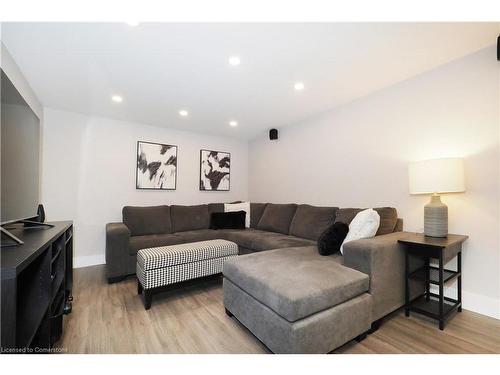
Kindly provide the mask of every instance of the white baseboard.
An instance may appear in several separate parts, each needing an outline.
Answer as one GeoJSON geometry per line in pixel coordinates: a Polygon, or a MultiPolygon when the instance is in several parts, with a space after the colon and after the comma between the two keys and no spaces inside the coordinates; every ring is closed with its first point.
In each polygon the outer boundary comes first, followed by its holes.
{"type": "MultiPolygon", "coordinates": [[[[500,300],[490,297],[474,293],[469,292],[462,290],[462,305],[463,309],[471,311],[494,318],[500,319],[500,300]]],[[[450,297],[455,298],[456,294],[456,286],[451,286],[449,287],[445,287],[445,295],[450,297]]],[[[438,288],[435,286],[431,286],[431,291],[438,294],[438,288]]]]}
{"type": "Polygon", "coordinates": [[[500,319],[500,300],[495,299],[490,297],[473,293],[462,291],[463,309],[469,310],[498,319],[500,319]]]}
{"type": "Polygon", "coordinates": [[[102,255],[97,255],[83,256],[75,257],[73,261],[73,268],[80,268],[92,266],[97,265],[105,264],[105,258],[104,254],[100,254],[102,255]]]}

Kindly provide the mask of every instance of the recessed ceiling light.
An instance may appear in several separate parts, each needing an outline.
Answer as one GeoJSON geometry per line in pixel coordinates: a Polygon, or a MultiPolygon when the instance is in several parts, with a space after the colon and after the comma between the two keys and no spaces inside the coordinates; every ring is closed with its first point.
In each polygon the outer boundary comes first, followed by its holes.
{"type": "Polygon", "coordinates": [[[121,103],[123,100],[123,98],[121,96],[117,95],[113,95],[111,98],[112,101],[117,103],[121,103]]]}
{"type": "Polygon", "coordinates": [[[138,26],[139,24],[139,22],[137,21],[130,21],[126,22],[129,26],[134,27],[138,26]]]}
{"type": "Polygon", "coordinates": [[[305,87],[303,82],[296,82],[294,85],[294,89],[297,91],[302,91],[304,88],[305,87]]]}
{"type": "Polygon", "coordinates": [[[232,127],[234,127],[238,126],[238,122],[233,120],[231,121],[229,121],[229,125],[232,127]]]}
{"type": "Polygon", "coordinates": [[[230,56],[228,60],[230,65],[236,66],[240,65],[241,61],[239,57],[237,56],[230,56]]]}
{"type": "Polygon", "coordinates": [[[183,117],[187,117],[189,114],[190,113],[186,110],[180,110],[179,113],[180,116],[183,117]]]}

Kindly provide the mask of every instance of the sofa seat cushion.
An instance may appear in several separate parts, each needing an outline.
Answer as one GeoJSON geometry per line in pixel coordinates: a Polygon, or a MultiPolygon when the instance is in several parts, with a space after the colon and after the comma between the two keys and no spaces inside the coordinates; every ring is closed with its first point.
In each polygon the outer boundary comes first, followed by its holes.
{"type": "Polygon", "coordinates": [[[122,212],[123,223],[128,227],[132,236],[136,236],[156,234],[163,234],[172,233],[170,210],[169,206],[163,205],[159,206],[141,207],[127,206],[123,207],[122,212]]]}
{"type": "Polygon", "coordinates": [[[306,238],[312,240],[317,241],[320,236],[329,226],[333,224],[337,207],[318,207],[305,204],[301,204],[297,208],[296,212],[291,223],[290,230],[290,235],[302,238],[306,238]]]}
{"type": "Polygon", "coordinates": [[[297,204],[273,204],[269,203],[266,206],[257,226],[257,229],[261,230],[268,231],[285,234],[289,234],[290,225],[295,213],[297,208],[297,204]]]}
{"type": "Polygon", "coordinates": [[[218,231],[210,229],[200,229],[198,230],[194,230],[174,233],[177,237],[181,238],[183,243],[203,241],[217,239],[224,239],[218,231]]]}
{"type": "Polygon", "coordinates": [[[299,238],[292,236],[259,230],[251,229],[240,230],[234,229],[226,229],[224,230],[219,230],[213,231],[218,234],[218,238],[226,239],[235,242],[241,247],[253,250],[254,251],[261,251],[281,248],[303,246],[310,246],[315,244],[315,242],[310,240],[299,238]]]}
{"type": "Polygon", "coordinates": [[[269,233],[264,231],[253,229],[225,229],[221,230],[216,230],[220,237],[236,243],[241,247],[254,250],[253,242],[257,239],[269,233]]]}
{"type": "Polygon", "coordinates": [[[263,234],[258,236],[253,240],[252,244],[252,248],[256,251],[262,251],[267,250],[289,248],[294,247],[309,246],[313,246],[317,243],[314,241],[289,235],[282,234],[269,232],[264,232],[263,234]]]}
{"type": "Polygon", "coordinates": [[[179,244],[184,242],[182,238],[173,234],[158,234],[154,235],[131,236],[129,243],[129,255],[137,255],[138,250],[147,248],[172,245],[179,244]]]}
{"type": "Polygon", "coordinates": [[[339,262],[339,257],[323,257],[318,254],[315,246],[284,249],[273,250],[263,253],[255,253],[228,260],[224,265],[223,273],[226,278],[257,300],[288,321],[293,322],[347,301],[369,290],[369,279],[367,275],[353,269],[342,266],[339,262]]]}

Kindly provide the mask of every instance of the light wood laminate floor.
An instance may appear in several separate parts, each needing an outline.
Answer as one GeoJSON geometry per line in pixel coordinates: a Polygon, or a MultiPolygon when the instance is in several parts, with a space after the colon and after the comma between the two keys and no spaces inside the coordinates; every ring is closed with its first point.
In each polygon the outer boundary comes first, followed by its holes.
{"type": "MultiPolygon", "coordinates": [[[[215,278],[192,282],[154,296],[152,308],[145,312],[141,298],[137,294],[137,285],[133,278],[108,286],[104,274],[104,266],[95,266],[74,270],[74,298],[72,314],[64,317],[64,332],[57,345],[70,353],[268,353],[268,349],[234,318],[225,315],[222,300],[222,278],[215,278]]],[[[500,353],[500,321],[465,310],[453,317],[443,332],[439,330],[435,322],[414,314],[407,319],[402,312],[397,312],[385,320],[381,327],[360,343],[351,342],[336,350],[335,353],[500,353]]]]}

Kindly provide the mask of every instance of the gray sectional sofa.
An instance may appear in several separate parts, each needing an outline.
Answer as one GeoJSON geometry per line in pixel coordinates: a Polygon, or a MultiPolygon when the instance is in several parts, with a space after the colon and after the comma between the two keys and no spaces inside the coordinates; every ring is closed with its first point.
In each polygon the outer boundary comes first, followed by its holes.
{"type": "Polygon", "coordinates": [[[344,256],[339,253],[327,257],[319,255],[316,245],[318,237],[332,223],[338,221],[348,224],[361,209],[355,208],[320,207],[302,204],[251,203],[251,227],[243,230],[209,230],[211,212],[223,212],[224,204],[215,203],[206,205],[186,206],[123,207],[123,223],[111,223],[106,225],[106,269],[108,281],[114,282],[135,273],[137,250],[144,248],[215,239],[225,239],[237,243],[241,256],[226,262],[224,266],[224,303],[228,314],[233,315],[273,351],[280,353],[325,353],[364,333],[375,323],[404,304],[404,253],[397,240],[406,235],[402,230],[402,221],[393,207],[376,208],[382,220],[375,238],[352,241],[344,245],[344,256]]]}

